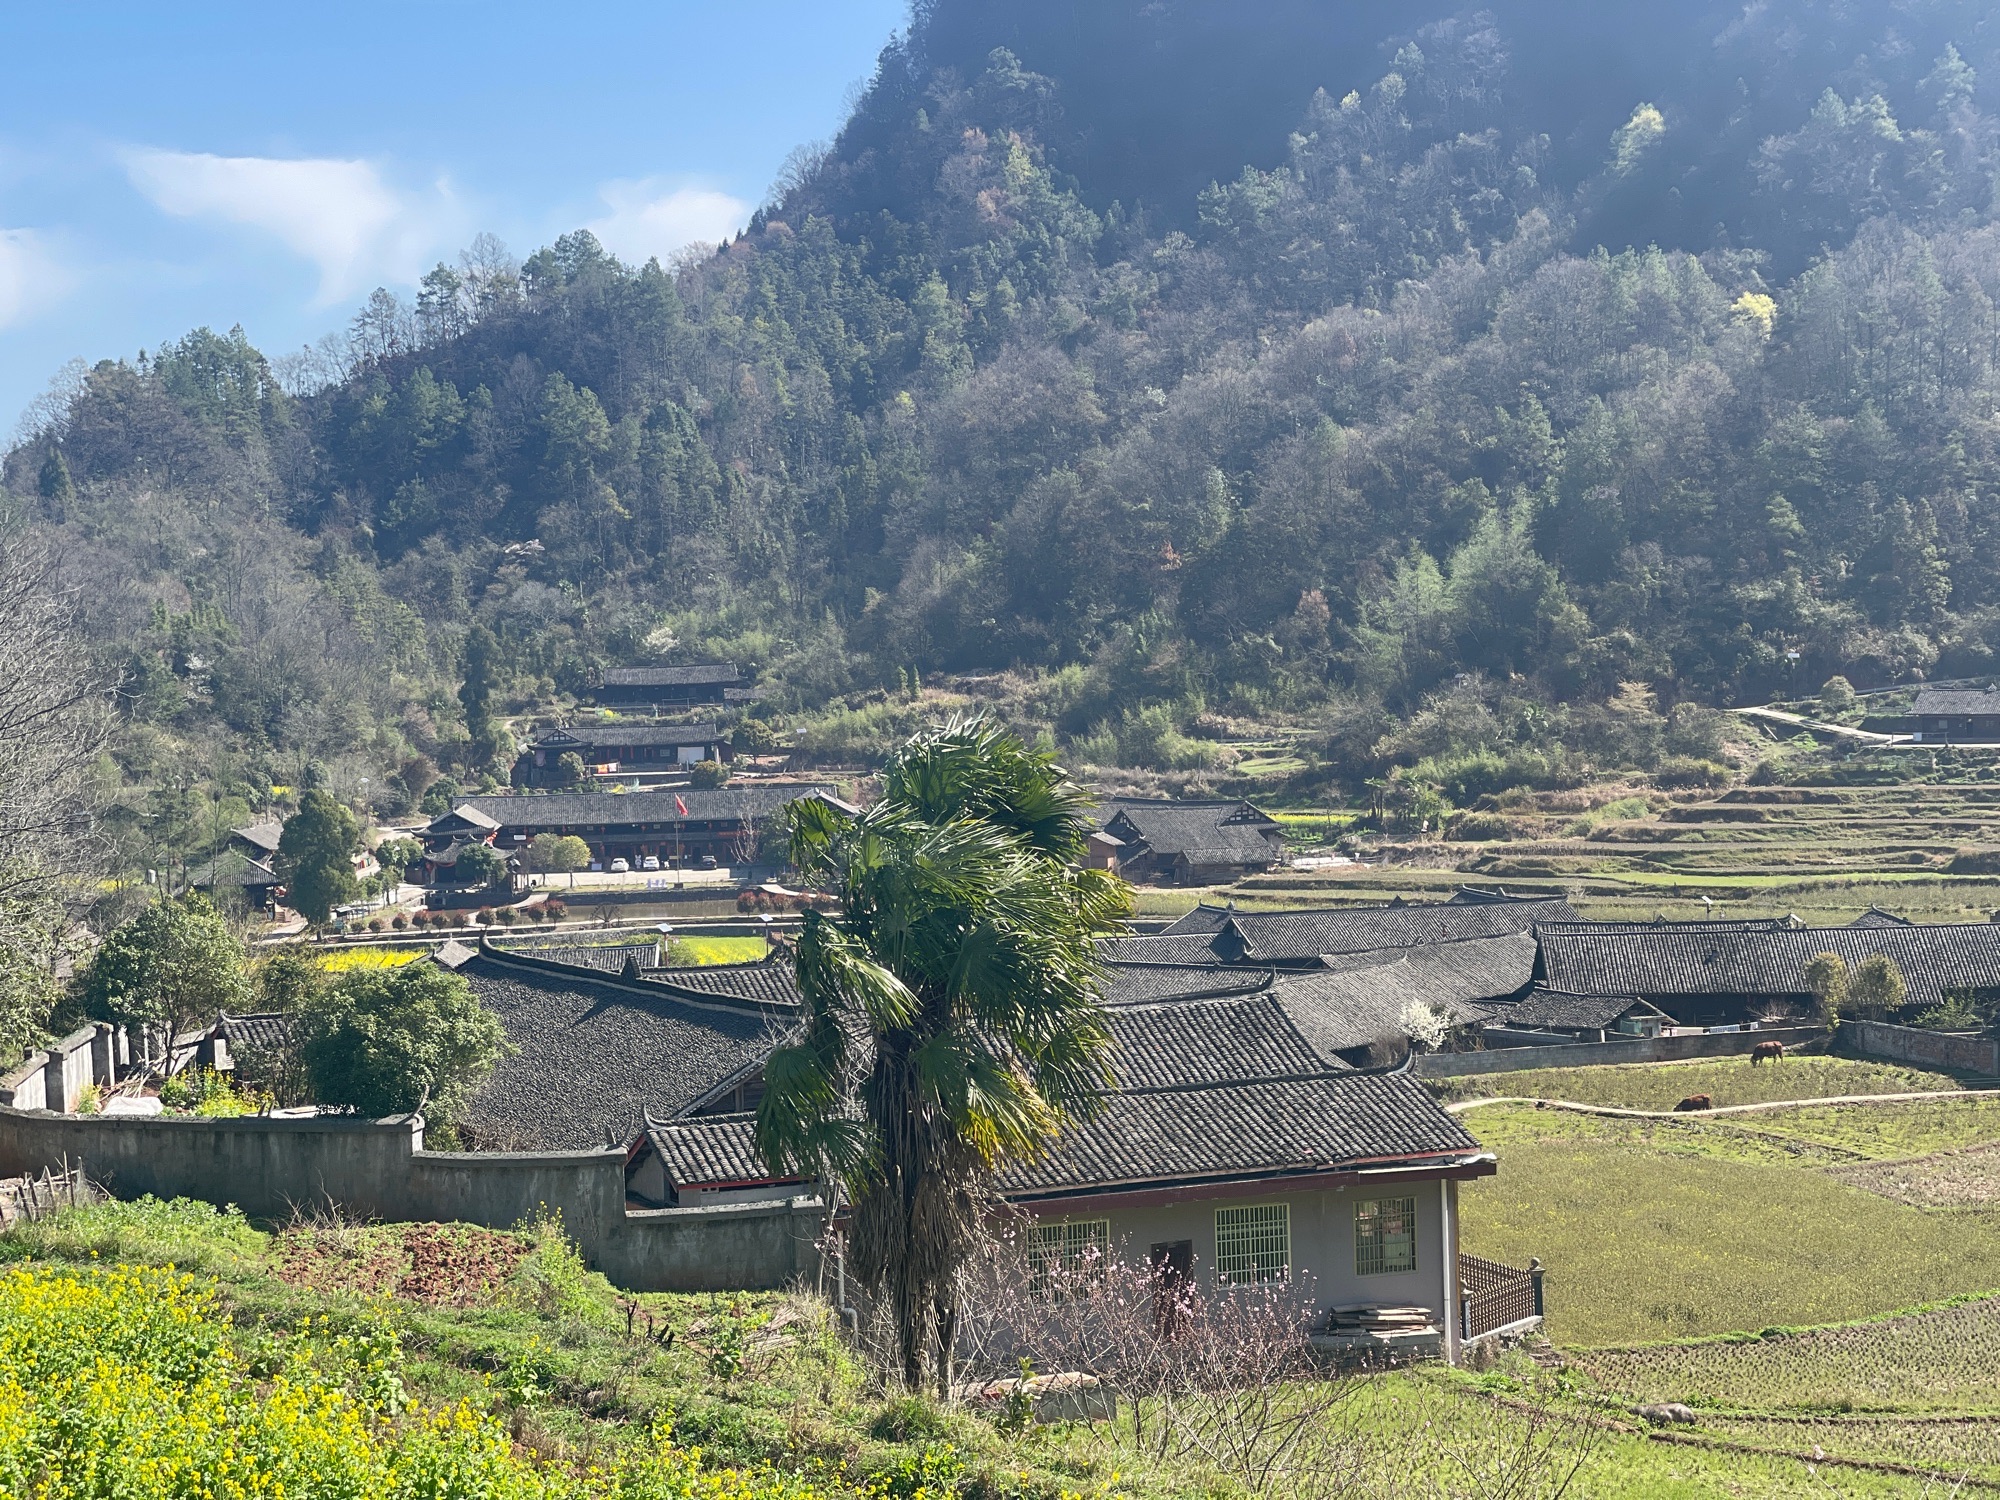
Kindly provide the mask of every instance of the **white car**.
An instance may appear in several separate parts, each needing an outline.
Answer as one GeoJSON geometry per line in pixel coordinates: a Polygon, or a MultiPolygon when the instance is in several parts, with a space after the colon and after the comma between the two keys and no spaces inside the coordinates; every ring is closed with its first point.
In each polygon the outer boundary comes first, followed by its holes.
{"type": "Polygon", "coordinates": [[[661,864],[659,858],[655,856],[648,856],[643,859],[641,869],[647,872],[655,872],[661,869],[661,864]]]}
{"type": "Polygon", "coordinates": [[[625,858],[617,858],[612,860],[609,866],[610,873],[630,873],[630,864],[625,858]]]}

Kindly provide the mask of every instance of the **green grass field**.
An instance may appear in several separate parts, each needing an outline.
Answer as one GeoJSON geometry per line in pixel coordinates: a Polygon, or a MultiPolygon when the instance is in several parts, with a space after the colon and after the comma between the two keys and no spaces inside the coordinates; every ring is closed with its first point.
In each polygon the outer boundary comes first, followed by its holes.
{"type": "Polygon", "coordinates": [[[1436,1080],[1430,1087],[1447,1100],[1502,1097],[1546,1098],[1629,1109],[1670,1110],[1688,1095],[1709,1094],[1716,1106],[1854,1095],[1956,1090],[1959,1084],[1948,1076],[1887,1063],[1797,1054],[1776,1062],[1754,1066],[1744,1057],[1632,1066],[1521,1070],[1436,1080]]]}
{"type": "Polygon", "coordinates": [[[1551,1336],[1562,1344],[1614,1344],[1859,1318],[1942,1297],[2000,1289],[2000,1227],[1983,1215],[1935,1215],[1827,1176],[1828,1160],[1811,1152],[1793,1153],[1733,1134],[1702,1150],[1700,1126],[1663,1126],[1502,1107],[1468,1116],[1473,1131],[1500,1154],[1499,1176],[1469,1185],[1464,1193],[1464,1245],[1472,1252],[1518,1266],[1534,1255],[1546,1265],[1551,1336]]]}
{"type": "MultiPolygon", "coordinates": [[[[1012,1434],[972,1411],[890,1398],[837,1336],[824,1304],[809,1297],[767,1294],[623,1297],[583,1266],[549,1223],[505,1233],[462,1227],[318,1222],[268,1232],[197,1204],[145,1202],[78,1209],[0,1235],[0,1261],[86,1282],[108,1265],[178,1266],[217,1295],[210,1327],[236,1349],[240,1404],[267,1399],[259,1372],[280,1367],[374,1403],[373,1441],[392,1445],[422,1426],[425,1411],[460,1410],[459,1430],[506,1435],[479,1472],[421,1493],[482,1497],[570,1494],[589,1469],[621,1471],[665,1436],[699,1455],[668,1489],[605,1487],[620,1500],[1244,1500],[1256,1493],[1215,1461],[1133,1443],[1127,1426],[1064,1424],[1012,1434]],[[491,1488],[497,1465],[521,1488],[491,1488]]],[[[1350,1380],[1313,1451],[1343,1485],[1294,1489],[1284,1476],[1261,1494],[1385,1500],[1547,1496],[1575,1468],[1568,1494],[1609,1499],[1921,1495],[1921,1482],[1858,1470],[1817,1472],[1781,1433],[1757,1452],[1652,1443],[1640,1432],[1603,1430],[1602,1410],[1628,1391],[1757,1388],[1741,1367],[1605,1353],[1553,1380],[1519,1357],[1481,1377],[1433,1368],[1350,1380]]],[[[93,1375],[94,1391],[121,1391],[127,1411],[141,1394],[151,1420],[122,1439],[179,1447],[171,1386],[134,1386],[114,1334],[93,1375]]],[[[46,1318],[62,1306],[0,1278],[0,1328],[33,1338],[45,1360],[49,1339],[90,1340],[98,1330],[46,1318]]],[[[1850,1388],[1895,1385],[1892,1348],[1878,1339],[1857,1361],[1850,1388]]],[[[1908,1447],[1936,1468],[1959,1459],[1913,1427],[1877,1435],[1877,1448],[1908,1447]]],[[[1794,1360],[1787,1393],[1818,1390],[1829,1361],[1817,1352],[1794,1360]]],[[[1902,1385],[1948,1373],[1946,1337],[1926,1337],[1929,1364],[1902,1385]]],[[[328,1422],[308,1409],[290,1417],[299,1440],[323,1441],[328,1422]]],[[[1991,1374],[1957,1371],[1953,1399],[1977,1395],[1991,1374]]],[[[58,1486],[50,1500],[83,1492],[58,1486]]]]}

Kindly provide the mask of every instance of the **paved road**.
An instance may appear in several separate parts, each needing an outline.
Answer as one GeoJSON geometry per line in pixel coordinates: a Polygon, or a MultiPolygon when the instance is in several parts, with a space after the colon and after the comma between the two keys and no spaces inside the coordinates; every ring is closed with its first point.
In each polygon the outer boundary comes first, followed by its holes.
{"type": "Polygon", "coordinates": [[[1758,706],[1731,710],[1741,716],[1774,722],[1789,727],[1875,745],[1907,745],[1913,743],[1909,735],[1893,735],[1819,721],[1766,706],[1758,706]]]}

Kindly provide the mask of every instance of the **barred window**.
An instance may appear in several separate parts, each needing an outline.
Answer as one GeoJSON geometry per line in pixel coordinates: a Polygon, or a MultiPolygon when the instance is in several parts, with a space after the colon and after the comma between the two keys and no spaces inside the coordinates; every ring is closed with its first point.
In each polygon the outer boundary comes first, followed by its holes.
{"type": "Polygon", "coordinates": [[[1356,1271],[1359,1275],[1411,1272],[1416,1269],[1416,1200],[1412,1196],[1358,1201],[1354,1211],[1356,1271]]]}
{"type": "Polygon", "coordinates": [[[1287,1279],[1290,1266],[1289,1204],[1280,1204],[1221,1208],[1216,1211],[1216,1280],[1221,1285],[1276,1282],[1287,1279]]]}
{"type": "Polygon", "coordinates": [[[1059,1282],[1074,1280],[1104,1265],[1109,1249],[1109,1219],[1091,1219],[1036,1224],[1032,1229],[1029,1243],[1030,1285],[1033,1292],[1046,1293],[1055,1290],[1059,1282]]]}

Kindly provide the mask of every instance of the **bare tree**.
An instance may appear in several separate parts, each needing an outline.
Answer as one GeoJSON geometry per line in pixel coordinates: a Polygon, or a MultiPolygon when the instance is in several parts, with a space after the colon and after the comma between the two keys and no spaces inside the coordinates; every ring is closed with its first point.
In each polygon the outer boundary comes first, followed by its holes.
{"type": "Polygon", "coordinates": [[[11,1056],[41,1028],[53,997],[54,962],[79,890],[73,879],[91,870],[99,860],[90,807],[89,772],[108,735],[109,719],[105,684],[71,630],[73,597],[56,584],[54,560],[45,547],[16,531],[0,529],[0,1051],[11,1056]]]}
{"type": "Polygon", "coordinates": [[[1224,1287],[1208,1287],[1185,1267],[1143,1264],[1113,1245],[1055,1249],[1035,1243],[1033,1226],[1011,1225],[986,1242],[965,1273],[963,1340],[969,1367],[998,1372],[1028,1366],[1066,1378],[1090,1376],[1118,1395],[1117,1427],[1132,1446],[1162,1460],[1192,1459],[1217,1469],[1255,1493],[1316,1500],[1353,1491],[1362,1478],[1363,1445],[1341,1409],[1355,1384],[1313,1349],[1309,1333],[1315,1303],[1310,1285],[1302,1279],[1224,1287]]]}

